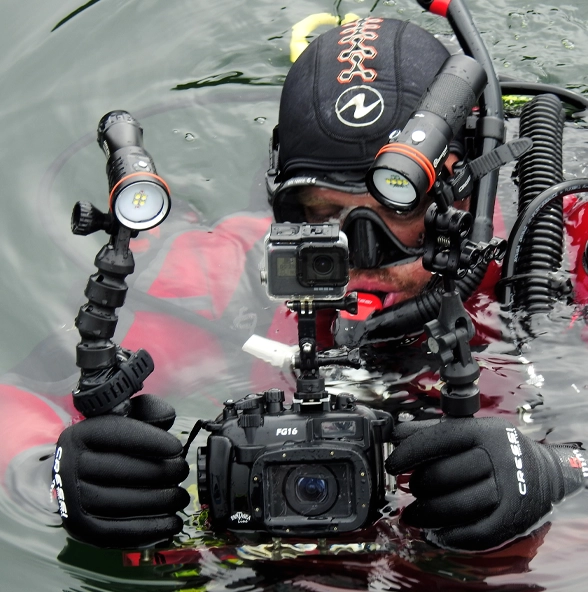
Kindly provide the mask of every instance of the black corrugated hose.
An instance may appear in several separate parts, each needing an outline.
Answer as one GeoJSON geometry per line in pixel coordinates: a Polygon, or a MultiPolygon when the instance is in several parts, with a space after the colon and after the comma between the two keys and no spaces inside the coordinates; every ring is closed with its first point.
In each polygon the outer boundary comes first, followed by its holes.
{"type": "MultiPolygon", "coordinates": [[[[361,344],[384,342],[400,336],[408,336],[421,332],[425,323],[437,317],[439,313],[441,299],[444,291],[442,284],[436,288],[426,290],[410,300],[388,308],[380,316],[376,313],[366,320],[363,328],[363,335],[358,339],[361,344]]],[[[455,282],[455,286],[463,302],[468,299],[479,286],[489,265],[483,263],[455,282]]]]}
{"type": "MultiPolygon", "coordinates": [[[[548,204],[534,221],[520,247],[520,251],[514,273],[512,309],[524,311],[529,314],[549,312],[558,295],[557,289],[549,278],[551,273],[555,273],[560,269],[563,257],[564,235],[563,202],[561,197],[548,204]]],[[[544,94],[535,97],[523,108],[520,119],[519,136],[533,139],[533,147],[519,159],[516,170],[519,188],[518,211],[520,215],[531,201],[545,190],[563,181],[562,145],[565,114],[562,103],[558,97],[552,94],[544,94]]]]}

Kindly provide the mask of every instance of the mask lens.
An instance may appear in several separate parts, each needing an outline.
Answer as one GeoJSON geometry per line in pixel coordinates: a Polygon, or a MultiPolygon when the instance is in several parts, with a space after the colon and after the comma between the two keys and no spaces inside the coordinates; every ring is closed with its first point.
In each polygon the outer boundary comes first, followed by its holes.
{"type": "Polygon", "coordinates": [[[328,199],[315,200],[314,196],[317,192],[329,190],[346,194],[351,197],[366,194],[367,189],[362,175],[357,174],[352,177],[338,173],[320,174],[309,172],[307,176],[299,176],[291,178],[278,185],[270,175],[266,175],[266,184],[270,197],[276,222],[303,223],[301,222],[318,223],[333,221],[341,221],[348,208],[332,203],[328,199]]]}
{"type": "Polygon", "coordinates": [[[342,228],[348,239],[350,262],[352,267],[360,269],[371,269],[408,263],[414,261],[424,253],[422,247],[408,247],[401,242],[376,212],[369,208],[359,207],[352,210],[347,216],[342,228]]]}

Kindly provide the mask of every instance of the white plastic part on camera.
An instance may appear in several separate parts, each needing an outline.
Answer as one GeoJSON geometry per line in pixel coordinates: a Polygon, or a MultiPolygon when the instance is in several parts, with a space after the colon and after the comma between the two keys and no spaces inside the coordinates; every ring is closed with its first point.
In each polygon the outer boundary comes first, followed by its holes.
{"type": "Polygon", "coordinates": [[[243,351],[252,355],[278,368],[291,367],[293,363],[293,357],[298,350],[298,345],[288,345],[254,334],[246,341],[242,347],[243,351]]]}

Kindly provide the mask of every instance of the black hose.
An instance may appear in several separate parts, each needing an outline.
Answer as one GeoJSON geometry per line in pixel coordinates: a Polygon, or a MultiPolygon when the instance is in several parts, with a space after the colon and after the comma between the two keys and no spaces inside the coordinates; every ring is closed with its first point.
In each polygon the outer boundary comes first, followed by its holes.
{"type": "MultiPolygon", "coordinates": [[[[560,198],[550,202],[535,219],[520,248],[514,274],[525,279],[514,283],[512,306],[514,310],[524,309],[528,314],[549,312],[558,294],[549,276],[560,269],[563,257],[564,235],[563,202],[560,198]]],[[[565,113],[560,99],[551,93],[534,97],[523,109],[520,119],[519,136],[533,139],[533,147],[519,159],[517,166],[519,192],[518,213],[522,213],[531,201],[545,190],[563,181],[563,166],[562,147],[565,113]]]]}
{"type": "MultiPolygon", "coordinates": [[[[379,343],[422,332],[425,323],[436,318],[439,313],[441,300],[444,290],[442,285],[438,285],[436,288],[427,290],[411,299],[385,309],[380,313],[376,312],[356,329],[362,333],[353,336],[355,341],[362,345],[373,343],[379,343]]],[[[455,282],[455,286],[463,302],[468,299],[479,286],[486,272],[487,264],[482,264],[469,272],[466,276],[455,282]]]]}
{"type": "Polygon", "coordinates": [[[510,234],[502,268],[502,277],[499,283],[502,288],[501,303],[509,306],[512,299],[512,282],[521,254],[521,246],[531,229],[532,223],[551,202],[567,195],[580,193],[588,191],[588,178],[582,178],[565,181],[547,189],[531,201],[519,215],[510,234]]]}
{"type": "MultiPolygon", "coordinates": [[[[499,81],[494,69],[491,57],[475,24],[467,6],[463,0],[451,0],[447,12],[447,18],[465,54],[473,58],[484,67],[487,75],[488,81],[480,100],[480,119],[478,125],[483,140],[476,156],[489,153],[504,142],[504,116],[502,94],[499,81]]],[[[474,190],[470,210],[474,217],[474,221],[469,238],[475,242],[489,242],[493,235],[493,216],[498,183],[499,171],[495,169],[478,181],[474,190]]]]}

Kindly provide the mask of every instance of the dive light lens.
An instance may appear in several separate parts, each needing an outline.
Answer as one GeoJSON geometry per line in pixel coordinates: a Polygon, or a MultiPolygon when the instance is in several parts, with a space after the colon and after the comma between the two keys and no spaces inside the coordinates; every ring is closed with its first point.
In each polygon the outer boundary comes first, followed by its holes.
{"type": "Polygon", "coordinates": [[[118,193],[113,207],[115,215],[122,225],[134,230],[143,230],[155,227],[166,217],[170,206],[170,201],[166,191],[158,184],[147,181],[138,181],[127,186],[118,193]]]}
{"type": "Polygon", "coordinates": [[[374,186],[387,202],[398,209],[411,209],[418,198],[416,190],[410,181],[404,176],[397,172],[387,169],[382,168],[374,170],[372,180],[374,186]]]}

